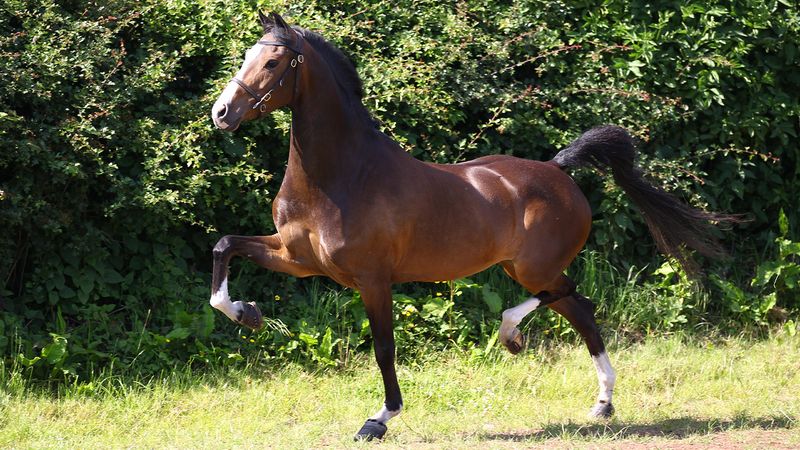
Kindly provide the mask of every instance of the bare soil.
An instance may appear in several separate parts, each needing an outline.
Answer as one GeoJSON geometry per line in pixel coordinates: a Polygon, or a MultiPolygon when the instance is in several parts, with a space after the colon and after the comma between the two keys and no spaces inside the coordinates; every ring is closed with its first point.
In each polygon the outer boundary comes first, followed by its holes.
{"type": "Polygon", "coordinates": [[[590,427],[584,431],[578,431],[578,441],[573,435],[566,439],[557,437],[542,440],[536,439],[550,434],[547,430],[528,431],[484,436],[488,448],[563,449],[623,449],[628,450],[651,449],[668,449],[672,450],[701,449],[800,449],[800,429],[785,428],[780,424],[763,424],[767,426],[747,429],[722,430],[718,427],[713,427],[706,432],[700,430],[667,432],[660,426],[647,426],[623,427],[611,434],[607,428],[604,433],[590,427]],[[593,436],[598,439],[589,442],[580,438],[591,439],[593,436]]]}
{"type": "Polygon", "coordinates": [[[656,449],[682,450],[689,449],[796,449],[800,448],[800,432],[789,430],[737,430],[735,431],[719,432],[679,439],[661,438],[656,438],[640,440],[624,439],[598,443],[583,443],[554,440],[541,443],[529,448],[593,448],[633,450],[656,449]]]}

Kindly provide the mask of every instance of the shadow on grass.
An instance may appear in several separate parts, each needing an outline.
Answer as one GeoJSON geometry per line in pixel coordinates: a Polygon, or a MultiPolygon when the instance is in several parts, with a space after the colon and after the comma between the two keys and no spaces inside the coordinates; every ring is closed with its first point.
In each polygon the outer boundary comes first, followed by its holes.
{"type": "Polygon", "coordinates": [[[715,419],[701,419],[690,417],[681,417],[649,423],[625,423],[613,421],[606,423],[595,423],[583,424],[577,423],[551,424],[542,429],[534,430],[522,430],[518,432],[496,433],[485,433],[479,436],[483,440],[518,441],[532,441],[565,438],[579,439],[584,438],[620,439],[635,438],[663,438],[680,439],[698,435],[702,435],[740,429],[756,429],[767,430],[791,428],[797,424],[797,418],[790,416],[754,417],[744,415],[725,420],[715,419]]]}

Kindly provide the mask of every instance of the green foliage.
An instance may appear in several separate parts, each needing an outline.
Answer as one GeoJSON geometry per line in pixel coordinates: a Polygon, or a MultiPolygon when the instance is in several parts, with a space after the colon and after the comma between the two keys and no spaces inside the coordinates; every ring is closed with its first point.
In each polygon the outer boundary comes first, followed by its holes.
{"type": "Polygon", "coordinates": [[[764,261],[756,267],[755,275],[751,281],[749,290],[738,287],[733,283],[714,276],[713,280],[723,293],[727,306],[734,315],[738,316],[744,321],[763,325],[767,323],[771,313],[781,316],[786,314],[786,308],[795,309],[800,305],[800,242],[794,242],[788,238],[789,230],[789,222],[782,209],[779,214],[779,225],[780,235],[774,240],[778,251],[777,259],[764,261]]]}
{"type": "Polygon", "coordinates": [[[787,306],[800,306],[800,242],[795,242],[789,238],[789,223],[782,209],[779,216],[780,236],[774,240],[778,250],[778,259],[761,263],[757,266],[756,275],[751,282],[751,286],[772,292],[768,295],[780,296],[783,304],[787,306]]]}
{"type": "MultiPolygon", "coordinates": [[[[643,221],[614,184],[586,171],[575,175],[596,213],[589,249],[570,271],[584,293],[596,300],[603,323],[625,335],[673,331],[711,322],[758,326],[796,314],[798,306],[798,150],[800,9],[795,1],[686,2],[678,4],[552,2],[436,1],[257,2],[164,1],[68,2],[9,0],[0,5],[0,351],[8,363],[23,366],[36,378],[83,377],[111,366],[152,375],[175,365],[237,365],[248,359],[309,361],[326,367],[340,364],[371,345],[367,319],[357,293],[339,290],[326,281],[299,281],[236,261],[231,268],[233,296],[256,300],[270,319],[266,330],[231,339],[233,325],[207,305],[212,244],[224,234],[266,234],[272,230],[271,199],[279,187],[287,155],[290,114],[282,110],[231,135],[214,130],[208,117],[210,105],[260,31],[255,19],[256,8],[283,10],[291,22],[320,32],[352,57],[364,81],[366,104],[389,134],[416,158],[448,163],[498,152],[544,160],[592,125],[612,123],[627,127],[641,140],[642,164],[655,181],[702,208],[750,214],[752,221],[720,235],[737,261],[704,262],[713,283],[700,287],[658,257],[643,221]]],[[[478,357],[494,348],[500,311],[528,295],[495,268],[481,275],[443,285],[410,285],[396,288],[395,328],[399,349],[470,347],[478,357]]],[[[575,340],[573,329],[558,316],[543,313],[527,322],[527,332],[575,340]]]]}

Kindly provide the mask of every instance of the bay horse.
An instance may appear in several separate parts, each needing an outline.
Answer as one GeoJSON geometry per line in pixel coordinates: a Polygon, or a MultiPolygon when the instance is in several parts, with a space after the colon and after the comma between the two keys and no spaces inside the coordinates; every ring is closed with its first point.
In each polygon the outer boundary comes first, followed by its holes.
{"type": "Polygon", "coordinates": [[[627,131],[613,126],[594,127],[546,163],[498,155],[452,165],[426,163],[413,158],[379,129],[362,103],[362,83],[349,59],[317,33],[289,25],[277,14],[258,13],[264,35],[246,52],[245,61],[214,104],[210,115],[218,129],[234,132],[242,122],[260,118],[278,108],[289,107],[293,113],[287,170],[271,208],[277,233],[269,236],[223,236],[213,249],[213,275],[210,304],[235,322],[257,330],[264,322],[256,303],[231,302],[227,287],[228,263],[233,256],[242,256],[267,269],[301,277],[323,275],[361,293],[372,332],[375,358],[381,371],[385,392],[384,404],[355,435],[357,439],[383,438],[387,421],[400,413],[403,404],[395,369],[395,346],[393,333],[392,284],[414,281],[430,282],[465,277],[497,264],[534,296],[503,312],[499,338],[511,353],[522,351],[523,339],[517,325],[534,309],[545,305],[567,319],[583,337],[596,368],[600,390],[590,416],[611,417],[615,376],[596,323],[593,303],[576,291],[576,285],[563,272],[583,247],[589,234],[592,216],[588,201],[564,169],[589,164],[609,172],[642,212],[661,251],[685,261],[682,245],[712,257],[722,254],[708,227],[723,216],[692,209],[646,181],[634,163],[635,148],[627,131]]]}

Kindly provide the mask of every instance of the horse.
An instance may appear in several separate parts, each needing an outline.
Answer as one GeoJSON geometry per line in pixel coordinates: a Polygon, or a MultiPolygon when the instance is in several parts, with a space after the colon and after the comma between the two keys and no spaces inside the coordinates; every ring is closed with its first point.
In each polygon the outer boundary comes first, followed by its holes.
{"type": "Polygon", "coordinates": [[[685,247],[715,258],[723,253],[710,230],[714,221],[726,220],[726,216],[694,209],[649,183],[635,163],[636,150],[631,137],[623,128],[607,125],[590,129],[549,161],[534,161],[502,155],[488,156],[457,164],[434,164],[415,159],[381,131],[363,104],[363,85],[351,61],[337,48],[314,31],[288,25],[280,15],[257,12],[264,35],[246,52],[244,62],[212,107],[211,117],[217,129],[232,132],[243,122],[260,118],[286,106],[292,113],[288,165],[271,210],[277,233],[267,236],[223,236],[213,248],[213,269],[210,304],[236,323],[256,330],[263,325],[263,317],[255,302],[230,301],[227,284],[228,264],[233,256],[242,256],[265,268],[298,277],[327,276],[342,285],[360,291],[371,328],[375,358],[382,376],[386,398],[380,410],[370,417],[354,437],[360,439],[384,438],[388,421],[400,413],[403,403],[395,369],[392,302],[392,284],[449,280],[468,276],[498,264],[533,295],[527,300],[502,312],[499,339],[513,355],[523,350],[523,337],[517,326],[532,311],[545,306],[565,317],[584,339],[597,373],[599,393],[589,415],[606,419],[614,413],[612,398],[616,377],[595,320],[594,303],[576,291],[576,284],[563,274],[588,239],[592,217],[589,202],[565,169],[589,164],[612,176],[639,208],[660,250],[688,264],[685,247]]]}

